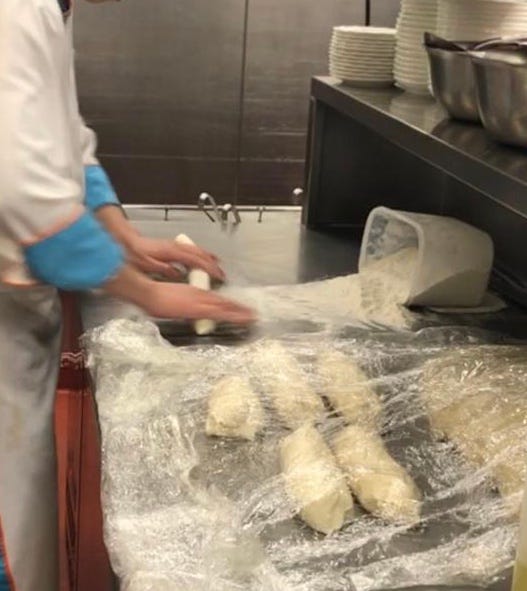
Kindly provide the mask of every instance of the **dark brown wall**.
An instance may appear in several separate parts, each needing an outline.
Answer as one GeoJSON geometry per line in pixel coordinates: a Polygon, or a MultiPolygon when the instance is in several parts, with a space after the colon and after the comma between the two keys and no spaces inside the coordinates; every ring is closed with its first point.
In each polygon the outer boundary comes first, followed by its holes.
{"type": "MultiPolygon", "coordinates": [[[[101,159],[113,178],[122,200],[129,203],[194,203],[200,191],[209,191],[221,201],[237,200],[241,203],[289,203],[292,189],[302,185],[310,76],[327,72],[327,52],[332,25],[365,22],[365,0],[250,0],[247,24],[245,20],[246,0],[127,0],[121,3],[98,6],[77,2],[76,27],[77,71],[81,108],[87,120],[99,134],[101,159]]],[[[399,0],[372,0],[372,24],[393,24],[399,0]]]]}

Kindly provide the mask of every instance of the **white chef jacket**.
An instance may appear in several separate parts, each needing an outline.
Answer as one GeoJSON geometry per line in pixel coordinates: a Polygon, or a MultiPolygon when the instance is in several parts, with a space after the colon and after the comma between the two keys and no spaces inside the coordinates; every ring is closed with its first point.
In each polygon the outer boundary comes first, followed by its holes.
{"type": "Polygon", "coordinates": [[[92,212],[103,205],[118,203],[115,193],[95,155],[96,143],[95,134],[85,126],[79,114],[75,82],[72,37],[72,18],[64,14],[57,0],[0,0],[0,283],[27,285],[36,280],[66,289],[80,289],[98,287],[116,274],[124,262],[121,250],[95,219],[92,212]]]}

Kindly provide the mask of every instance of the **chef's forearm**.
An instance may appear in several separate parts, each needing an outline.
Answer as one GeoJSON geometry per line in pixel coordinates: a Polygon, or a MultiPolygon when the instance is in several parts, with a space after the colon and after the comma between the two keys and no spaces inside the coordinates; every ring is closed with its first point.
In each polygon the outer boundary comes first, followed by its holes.
{"type": "Polygon", "coordinates": [[[146,276],[129,265],[124,265],[117,274],[103,286],[104,290],[111,295],[115,297],[132,303],[144,309],[147,305],[153,291],[154,282],[146,276]]]}
{"type": "Polygon", "coordinates": [[[138,232],[127,219],[122,208],[111,205],[107,205],[98,209],[95,213],[96,217],[110,234],[122,245],[126,248],[128,247],[133,239],[138,236],[138,232]]]}

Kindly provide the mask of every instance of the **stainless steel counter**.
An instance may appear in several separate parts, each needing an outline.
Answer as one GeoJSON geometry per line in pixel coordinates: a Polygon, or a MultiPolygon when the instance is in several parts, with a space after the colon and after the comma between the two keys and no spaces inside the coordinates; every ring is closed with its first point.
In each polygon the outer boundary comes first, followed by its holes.
{"type": "Polygon", "coordinates": [[[356,271],[360,244],[360,234],[337,236],[333,233],[326,233],[304,229],[300,223],[301,214],[300,209],[287,211],[265,211],[260,224],[257,212],[241,213],[242,224],[225,226],[209,221],[202,212],[177,210],[169,213],[168,221],[164,221],[164,213],[153,210],[129,210],[129,215],[139,229],[147,235],[165,238],[173,238],[180,233],[188,234],[195,242],[220,256],[231,280],[239,283],[259,285],[300,283],[356,271]]]}
{"type": "MultiPolygon", "coordinates": [[[[186,211],[174,211],[164,221],[164,211],[133,210],[128,213],[134,224],[145,234],[158,237],[171,238],[182,232],[192,237],[196,242],[218,254],[233,282],[243,285],[294,284],[356,271],[359,248],[359,236],[328,234],[302,228],[300,222],[300,211],[280,212],[267,212],[260,224],[256,213],[244,214],[240,225],[221,228],[221,224],[209,222],[202,212],[186,211]]],[[[527,318],[520,310],[512,309],[505,313],[483,319],[456,318],[454,322],[475,324],[518,336],[527,336],[527,318]]],[[[133,315],[136,311],[116,302],[110,302],[96,298],[89,298],[89,306],[85,307],[85,328],[90,328],[112,317],[133,315]]],[[[492,587],[488,591],[509,591],[511,579],[506,579],[492,587]]],[[[468,587],[452,589],[450,591],[469,591],[468,587]]],[[[440,590],[437,588],[428,588],[429,591],[440,590]]],[[[413,591],[426,591],[422,588],[413,591]]]]}
{"type": "MultiPolygon", "coordinates": [[[[223,226],[218,223],[213,223],[200,211],[171,211],[165,221],[165,212],[161,210],[131,209],[127,211],[130,219],[141,232],[151,237],[172,239],[181,233],[187,234],[198,244],[219,256],[231,282],[240,285],[283,285],[300,283],[356,272],[360,245],[359,235],[341,236],[304,229],[300,223],[300,210],[285,212],[265,212],[260,224],[257,212],[242,214],[242,223],[237,226],[223,226]]],[[[84,328],[88,330],[114,317],[129,317],[137,314],[137,310],[120,302],[85,294],[82,308],[84,328]]]]}
{"type": "MultiPolygon", "coordinates": [[[[356,272],[360,248],[361,232],[348,229],[341,231],[318,231],[305,228],[300,223],[301,211],[265,212],[262,222],[258,222],[258,212],[242,213],[242,224],[223,227],[218,223],[211,223],[201,211],[170,211],[167,221],[163,210],[133,209],[127,212],[135,226],[145,234],[153,237],[174,239],[179,233],[186,233],[196,242],[219,256],[231,282],[240,286],[259,285],[284,285],[302,283],[356,272]]],[[[450,323],[475,326],[496,331],[508,336],[523,339],[527,338],[527,315],[517,307],[511,307],[507,312],[488,316],[456,316],[451,318],[450,323]]],[[[119,302],[86,295],[83,308],[84,328],[89,329],[104,322],[110,318],[134,315],[138,311],[119,302]]]]}

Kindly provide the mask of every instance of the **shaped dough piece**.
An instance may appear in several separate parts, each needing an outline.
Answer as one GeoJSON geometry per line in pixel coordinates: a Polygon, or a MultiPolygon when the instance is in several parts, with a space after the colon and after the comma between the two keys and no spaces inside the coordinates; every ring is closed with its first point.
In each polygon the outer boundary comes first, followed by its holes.
{"type": "Polygon", "coordinates": [[[527,466],[525,462],[527,451],[527,402],[523,393],[527,370],[527,351],[525,347],[489,346],[475,346],[455,349],[424,364],[421,395],[433,430],[453,442],[465,458],[477,468],[484,469],[492,476],[511,511],[518,512],[520,507],[519,494],[524,488],[527,477],[527,466]]]}
{"type": "Polygon", "coordinates": [[[420,518],[422,496],[410,475],[389,454],[380,436],[368,429],[357,426],[348,426],[333,439],[333,447],[339,465],[346,475],[349,485],[363,507],[369,512],[390,522],[410,524],[416,524],[420,518]]]}
{"type": "Polygon", "coordinates": [[[346,514],[353,508],[353,500],[346,484],[345,476],[339,468],[330,449],[314,426],[308,424],[301,427],[283,440],[280,451],[281,465],[288,493],[301,509],[299,514],[303,521],[317,531],[327,534],[338,530],[343,526],[346,514]]]}
{"type": "MultiPolygon", "coordinates": [[[[189,271],[188,281],[190,285],[199,289],[207,291],[211,291],[211,283],[210,276],[204,271],[200,269],[193,269],[189,271]]],[[[197,335],[201,336],[205,336],[213,333],[216,327],[216,323],[212,320],[202,319],[194,322],[194,329],[197,335]]],[[[189,237],[184,234],[180,234],[175,241],[180,244],[194,246],[196,245],[189,237]]]]}
{"type": "Polygon", "coordinates": [[[266,395],[268,395],[277,413],[287,428],[294,429],[306,423],[312,424],[322,418],[325,412],[323,401],[311,387],[299,363],[279,342],[268,341],[258,345],[255,349],[251,359],[253,371],[259,380],[266,395]]]}
{"type": "Polygon", "coordinates": [[[323,392],[330,402],[333,408],[343,416],[348,423],[366,425],[376,428],[382,417],[382,403],[374,390],[370,385],[370,380],[357,364],[349,357],[336,350],[326,350],[318,356],[318,372],[324,383],[323,392]]]}
{"type": "Polygon", "coordinates": [[[223,378],[212,387],[208,402],[208,414],[206,424],[206,432],[208,436],[213,436],[253,440],[258,432],[262,429],[264,422],[264,411],[258,395],[253,391],[247,379],[237,376],[223,378]]]}

